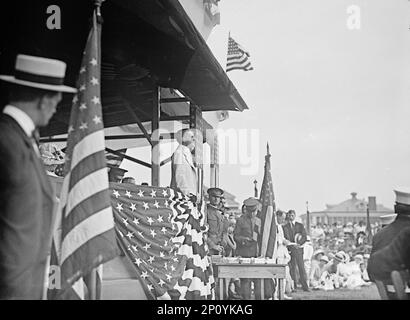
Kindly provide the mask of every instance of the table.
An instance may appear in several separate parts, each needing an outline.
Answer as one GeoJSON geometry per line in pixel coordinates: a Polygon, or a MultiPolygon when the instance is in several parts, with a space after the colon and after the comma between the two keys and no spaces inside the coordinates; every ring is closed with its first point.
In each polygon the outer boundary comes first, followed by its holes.
{"type": "MultiPolygon", "coordinates": [[[[216,276],[219,280],[220,299],[224,299],[223,298],[224,279],[237,278],[269,279],[278,279],[278,296],[279,300],[283,300],[283,289],[284,281],[286,274],[286,264],[273,264],[269,263],[265,264],[243,263],[230,263],[216,262],[212,264],[214,264],[217,270],[217,274],[216,276]]],[[[262,301],[264,298],[264,281],[261,281],[261,295],[262,301]]]]}

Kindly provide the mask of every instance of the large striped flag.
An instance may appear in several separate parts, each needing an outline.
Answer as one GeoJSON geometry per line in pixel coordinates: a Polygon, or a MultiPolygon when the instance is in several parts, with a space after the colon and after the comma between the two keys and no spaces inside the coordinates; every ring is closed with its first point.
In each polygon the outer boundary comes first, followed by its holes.
{"type": "MultiPolygon", "coordinates": [[[[113,215],[112,211],[105,155],[104,128],[102,120],[102,112],[100,96],[100,68],[101,64],[100,47],[100,39],[101,25],[97,23],[96,11],[94,12],[92,28],[88,37],[77,84],[78,94],[74,97],[69,124],[65,168],[65,174],[59,202],[57,228],[53,238],[53,248],[51,260],[51,267],[56,265],[60,267],[61,283],[49,284],[49,298],[58,299],[87,299],[86,290],[96,290],[83,285],[89,277],[92,271],[103,263],[112,259],[119,253],[115,238],[113,215]]],[[[98,276],[96,283],[98,287],[98,276]]]]}
{"type": "Polygon", "coordinates": [[[253,70],[250,60],[250,55],[248,51],[247,51],[230,36],[229,35],[228,46],[227,63],[226,68],[226,72],[234,70],[241,70],[248,71],[253,70]]]}
{"type": "Polygon", "coordinates": [[[260,235],[260,241],[259,245],[260,251],[260,255],[264,257],[272,258],[274,255],[277,231],[277,225],[275,213],[275,206],[273,188],[270,165],[270,160],[269,145],[267,145],[267,154],[265,158],[264,176],[260,196],[260,201],[262,205],[262,209],[259,214],[260,222],[261,220],[260,235]]]}

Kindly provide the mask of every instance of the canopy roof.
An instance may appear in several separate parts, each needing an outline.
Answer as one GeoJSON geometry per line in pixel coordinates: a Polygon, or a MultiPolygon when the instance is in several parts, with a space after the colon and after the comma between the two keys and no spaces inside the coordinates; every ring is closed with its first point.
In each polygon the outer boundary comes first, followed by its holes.
{"type": "MultiPolygon", "coordinates": [[[[152,120],[153,102],[157,93],[157,86],[177,89],[204,111],[229,110],[243,111],[247,106],[182,7],[177,0],[106,0],[101,8],[104,21],[102,33],[102,102],[105,127],[118,126],[135,122],[126,107],[127,103],[135,112],[142,122],[152,120]]],[[[39,0],[35,1],[24,0],[17,2],[7,2],[7,8],[0,9],[0,21],[2,33],[0,50],[1,56],[0,73],[12,73],[14,61],[17,52],[60,59],[66,62],[68,66],[66,77],[67,85],[74,85],[80,68],[81,58],[89,28],[93,8],[92,1],[39,0]],[[58,5],[61,10],[61,30],[46,29],[47,9],[48,5],[58,5]]],[[[66,133],[71,107],[71,96],[66,95],[57,112],[47,127],[42,130],[41,136],[49,136],[66,133]]]]}

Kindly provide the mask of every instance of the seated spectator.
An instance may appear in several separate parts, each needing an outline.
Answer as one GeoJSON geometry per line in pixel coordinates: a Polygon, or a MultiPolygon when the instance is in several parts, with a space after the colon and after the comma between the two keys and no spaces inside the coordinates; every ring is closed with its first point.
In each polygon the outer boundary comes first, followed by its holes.
{"type": "Polygon", "coordinates": [[[321,249],[317,249],[313,254],[311,264],[310,271],[308,274],[308,285],[312,287],[313,287],[312,283],[316,280],[316,282],[319,281],[321,274],[319,276],[319,268],[320,260],[324,255],[324,251],[321,249]]]}
{"type": "Polygon", "coordinates": [[[366,243],[364,242],[367,242],[367,236],[365,232],[363,231],[361,231],[357,233],[356,238],[356,245],[357,247],[362,245],[366,243]]]}
{"type": "Polygon", "coordinates": [[[366,231],[366,223],[362,220],[355,226],[354,231],[354,232],[356,235],[361,232],[365,233],[366,231]]]}
{"type": "Polygon", "coordinates": [[[312,258],[314,249],[311,243],[311,240],[310,236],[307,236],[306,238],[306,242],[302,245],[303,249],[303,257],[305,268],[306,274],[308,275],[310,271],[312,258]]]}
{"type": "Polygon", "coordinates": [[[231,257],[235,256],[236,244],[235,240],[234,239],[234,232],[236,224],[236,220],[234,216],[232,215],[231,215],[226,226],[226,230],[223,231],[224,255],[226,257],[231,257]]]}
{"type": "Polygon", "coordinates": [[[322,228],[320,224],[315,225],[317,226],[312,226],[311,234],[312,238],[316,240],[319,239],[323,239],[325,238],[325,234],[323,229],[322,228]]]}
{"type": "Polygon", "coordinates": [[[364,259],[362,255],[359,254],[354,256],[354,261],[351,262],[347,264],[348,270],[349,268],[349,273],[347,278],[345,284],[346,287],[351,290],[354,289],[360,289],[361,286],[366,285],[366,283],[363,278],[362,275],[362,271],[360,267],[361,264],[364,264],[364,259]]]}
{"type": "Polygon", "coordinates": [[[317,257],[318,260],[317,263],[313,264],[312,267],[309,281],[309,285],[314,289],[319,289],[325,285],[325,280],[322,276],[325,270],[325,266],[329,263],[329,260],[327,256],[320,253],[317,257]]]}
{"type": "Polygon", "coordinates": [[[325,284],[327,289],[331,289],[327,286],[331,283],[335,289],[340,288],[343,284],[344,273],[343,267],[343,263],[345,258],[344,255],[339,252],[334,255],[334,256],[332,260],[324,267],[324,272],[323,270],[321,281],[326,283],[325,284]]]}

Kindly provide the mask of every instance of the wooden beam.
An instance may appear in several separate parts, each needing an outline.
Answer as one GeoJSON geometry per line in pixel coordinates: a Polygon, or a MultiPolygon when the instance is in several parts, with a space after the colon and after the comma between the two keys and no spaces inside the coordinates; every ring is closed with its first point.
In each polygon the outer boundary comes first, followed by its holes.
{"type": "Polygon", "coordinates": [[[151,152],[151,186],[160,186],[160,152],[159,147],[160,137],[159,133],[160,111],[160,87],[156,86],[154,89],[152,109],[152,126],[151,124],[152,129],[151,140],[152,140],[151,147],[152,145],[151,152]]]}
{"type": "Polygon", "coordinates": [[[162,166],[168,163],[169,162],[171,162],[172,158],[172,156],[171,156],[166,159],[162,161],[161,160],[160,166],[162,166]]]}
{"type": "Polygon", "coordinates": [[[185,102],[189,102],[190,100],[188,98],[184,97],[179,97],[175,98],[162,98],[160,99],[160,103],[174,103],[185,102]]]}
{"type": "Polygon", "coordinates": [[[151,164],[147,163],[143,161],[129,156],[123,153],[106,147],[105,150],[116,155],[123,157],[123,158],[134,162],[149,168],[151,168],[151,164]]]}
{"type": "Polygon", "coordinates": [[[189,115],[183,116],[168,116],[166,115],[164,116],[165,115],[161,116],[161,121],[188,121],[190,120],[190,116],[189,115]]]}
{"type": "Polygon", "coordinates": [[[151,137],[143,125],[139,118],[134,109],[133,110],[127,100],[123,98],[123,102],[126,108],[129,112],[138,125],[138,126],[144,135],[145,137],[151,145],[152,147],[153,145],[153,141],[152,143],[151,137]]]}
{"type": "Polygon", "coordinates": [[[131,135],[121,135],[105,136],[105,140],[120,140],[125,139],[123,140],[130,139],[137,139],[146,138],[146,136],[142,134],[135,134],[131,135]]]}

